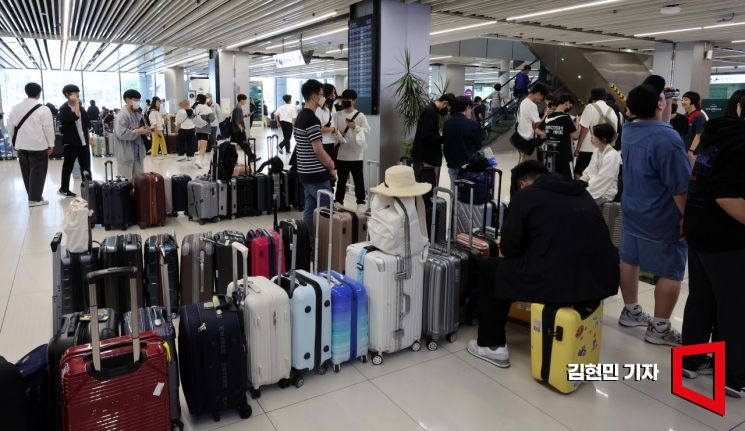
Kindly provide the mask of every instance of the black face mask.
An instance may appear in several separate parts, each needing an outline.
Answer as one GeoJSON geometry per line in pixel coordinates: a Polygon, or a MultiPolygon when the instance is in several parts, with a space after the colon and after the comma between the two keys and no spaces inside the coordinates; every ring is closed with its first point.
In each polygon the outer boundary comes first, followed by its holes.
{"type": "Polygon", "coordinates": [[[448,108],[443,108],[439,110],[439,114],[442,116],[446,116],[448,113],[448,108]]]}
{"type": "Polygon", "coordinates": [[[330,107],[334,104],[335,100],[336,99],[328,99],[328,97],[325,101],[326,105],[329,107],[330,107]]]}
{"type": "Polygon", "coordinates": [[[678,108],[678,104],[675,104],[675,103],[671,105],[671,111],[673,114],[677,112],[678,108]]]}
{"type": "Polygon", "coordinates": [[[344,109],[348,109],[351,108],[352,104],[353,103],[349,100],[343,100],[341,101],[341,105],[344,109]]]}

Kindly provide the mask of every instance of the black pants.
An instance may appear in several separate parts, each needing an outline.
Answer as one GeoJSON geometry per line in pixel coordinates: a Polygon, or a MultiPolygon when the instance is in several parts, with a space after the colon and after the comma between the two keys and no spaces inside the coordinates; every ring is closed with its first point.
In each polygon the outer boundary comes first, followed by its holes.
{"type": "Polygon", "coordinates": [[[195,150],[197,146],[195,129],[179,129],[178,134],[177,147],[179,156],[184,156],[185,154],[189,157],[193,157],[195,150]]]}
{"type": "Polygon", "coordinates": [[[335,196],[335,201],[343,204],[346,191],[346,186],[349,175],[351,173],[354,182],[355,190],[355,195],[357,204],[365,204],[365,190],[363,170],[363,160],[351,161],[337,160],[336,165],[338,180],[335,196]]]}
{"type": "Polygon", "coordinates": [[[88,145],[64,145],[64,159],[63,163],[60,190],[65,191],[69,191],[70,176],[74,166],[75,161],[77,158],[82,173],[91,171],[90,164],[90,149],[88,145]]]}
{"type": "Polygon", "coordinates": [[[48,166],[48,155],[46,150],[37,151],[17,150],[18,158],[24,183],[27,193],[29,201],[43,201],[43,192],[48,166]]]}
{"type": "Polygon", "coordinates": [[[284,148],[287,153],[291,152],[290,141],[292,136],[293,130],[293,126],[291,123],[284,121],[280,121],[281,126],[283,135],[283,141],[279,145],[279,149],[284,148]]]}
{"type": "Polygon", "coordinates": [[[589,166],[592,156],[592,152],[586,152],[580,151],[575,163],[574,171],[574,175],[577,176],[577,175],[581,176],[584,170],[589,166]]]}
{"type": "MultiPolygon", "coordinates": [[[[742,266],[745,261],[745,250],[710,253],[698,251],[689,247],[688,261],[689,275],[689,294],[685,306],[682,339],[684,345],[707,343],[711,340],[726,342],[726,385],[735,388],[745,387],[745,333],[742,321],[742,307],[745,302],[745,279],[742,275],[742,266]]],[[[685,367],[696,367],[701,358],[684,357],[685,367]]]]}
{"type": "Polygon", "coordinates": [[[476,271],[478,282],[479,324],[477,342],[479,346],[486,347],[506,346],[506,339],[505,326],[507,321],[510,308],[513,301],[509,300],[497,299],[494,297],[495,275],[499,262],[496,258],[478,262],[476,271]]]}
{"type": "Polygon", "coordinates": [[[218,130],[218,126],[215,126],[211,127],[211,132],[208,140],[207,151],[211,151],[213,147],[217,146],[216,145],[216,142],[218,130]]]}

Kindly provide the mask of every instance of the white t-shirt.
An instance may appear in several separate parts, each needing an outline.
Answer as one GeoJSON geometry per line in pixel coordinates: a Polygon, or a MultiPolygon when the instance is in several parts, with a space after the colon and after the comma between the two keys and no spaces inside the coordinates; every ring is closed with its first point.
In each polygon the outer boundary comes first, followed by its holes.
{"type": "Polygon", "coordinates": [[[275,118],[278,117],[280,121],[284,121],[293,124],[298,114],[297,108],[291,104],[285,103],[276,110],[275,114],[275,118]]]}
{"type": "Polygon", "coordinates": [[[586,127],[589,131],[585,136],[580,149],[581,152],[593,152],[596,148],[591,144],[592,127],[603,122],[602,118],[604,115],[607,119],[607,123],[611,124],[613,128],[617,131],[618,118],[614,110],[603,101],[597,101],[585,107],[580,120],[580,126],[586,127]]]}
{"type": "Polygon", "coordinates": [[[538,110],[538,105],[525,96],[519,107],[517,132],[525,139],[530,139],[534,137],[533,123],[538,123],[541,119],[538,110]]]}
{"type": "Polygon", "coordinates": [[[613,200],[618,191],[617,185],[618,175],[621,163],[621,154],[610,145],[607,145],[602,153],[596,147],[588,166],[583,172],[582,180],[588,183],[587,190],[595,200],[602,197],[609,201],[613,200]]]}
{"type": "MultiPolygon", "coordinates": [[[[332,111],[326,108],[317,107],[315,114],[321,123],[321,128],[328,127],[337,127],[332,111]]],[[[332,132],[322,133],[322,140],[323,144],[335,144],[337,141],[332,132]]]]}

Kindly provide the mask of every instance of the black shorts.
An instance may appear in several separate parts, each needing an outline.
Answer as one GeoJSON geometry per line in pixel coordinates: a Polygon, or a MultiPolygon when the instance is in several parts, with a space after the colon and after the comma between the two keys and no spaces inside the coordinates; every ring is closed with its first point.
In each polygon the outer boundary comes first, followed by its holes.
{"type": "Polygon", "coordinates": [[[209,140],[210,134],[208,133],[196,133],[197,140],[205,140],[205,141],[209,140]]]}
{"type": "Polygon", "coordinates": [[[588,167],[592,157],[592,152],[580,152],[576,160],[574,170],[574,174],[581,176],[584,170],[588,167]]]}

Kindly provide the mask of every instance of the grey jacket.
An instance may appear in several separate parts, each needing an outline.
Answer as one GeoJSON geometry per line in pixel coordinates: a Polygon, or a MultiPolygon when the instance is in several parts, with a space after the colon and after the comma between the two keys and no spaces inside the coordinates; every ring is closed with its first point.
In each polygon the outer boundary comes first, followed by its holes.
{"type": "Polygon", "coordinates": [[[141,135],[134,131],[139,128],[142,116],[139,112],[131,113],[125,108],[115,117],[113,131],[109,138],[112,146],[114,154],[118,161],[125,162],[131,162],[144,159],[146,154],[146,150],[141,135]]]}

